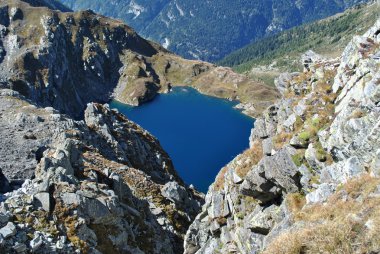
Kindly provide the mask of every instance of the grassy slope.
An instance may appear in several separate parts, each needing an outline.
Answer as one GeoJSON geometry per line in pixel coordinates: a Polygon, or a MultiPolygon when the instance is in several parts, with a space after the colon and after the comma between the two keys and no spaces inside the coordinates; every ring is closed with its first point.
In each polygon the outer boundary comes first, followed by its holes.
{"type": "Polygon", "coordinates": [[[218,63],[219,65],[232,67],[237,71],[241,73],[246,72],[250,75],[268,84],[273,84],[273,79],[281,72],[299,70],[300,66],[299,60],[301,54],[310,49],[327,56],[334,57],[339,56],[344,48],[355,34],[363,34],[375,21],[379,16],[379,6],[374,4],[360,6],[350,9],[345,12],[320,21],[294,28],[283,32],[277,35],[263,39],[255,43],[249,45],[229,55],[218,63]],[[264,68],[261,66],[271,66],[264,68]]]}

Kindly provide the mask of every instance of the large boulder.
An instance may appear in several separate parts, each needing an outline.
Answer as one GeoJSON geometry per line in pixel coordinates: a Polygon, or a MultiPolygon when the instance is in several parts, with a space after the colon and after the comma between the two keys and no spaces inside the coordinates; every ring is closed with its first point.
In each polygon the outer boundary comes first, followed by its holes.
{"type": "Polygon", "coordinates": [[[277,125],[277,121],[278,107],[273,105],[273,106],[267,108],[263,116],[255,120],[254,127],[251,132],[250,141],[250,145],[252,145],[254,140],[257,139],[265,139],[272,136],[276,133],[277,125]]]}
{"type": "Polygon", "coordinates": [[[300,174],[297,167],[293,161],[288,148],[284,148],[272,156],[265,156],[258,165],[249,172],[240,188],[243,194],[251,196],[259,200],[263,203],[269,202],[279,197],[283,194],[287,193],[298,192],[300,185],[300,174]]]}
{"type": "Polygon", "coordinates": [[[348,159],[347,160],[336,163],[333,164],[324,168],[321,172],[321,176],[320,180],[322,183],[326,183],[338,185],[338,184],[347,182],[348,180],[361,175],[362,174],[366,172],[364,165],[360,162],[359,158],[355,157],[352,157],[348,159]]]}
{"type": "Polygon", "coordinates": [[[176,203],[184,203],[189,198],[188,194],[183,186],[181,186],[176,182],[168,182],[168,183],[164,185],[161,191],[162,195],[172,201],[176,203]]]}
{"type": "Polygon", "coordinates": [[[184,187],[178,184],[178,182],[172,181],[167,183],[163,186],[161,190],[161,194],[166,198],[174,202],[177,207],[185,208],[186,210],[191,212],[198,211],[200,208],[201,204],[193,199],[189,194],[190,192],[184,187]]]}
{"type": "Polygon", "coordinates": [[[42,192],[40,193],[36,193],[38,194],[34,195],[34,204],[36,208],[42,208],[44,211],[49,212],[50,212],[51,208],[50,194],[46,192],[42,192]]]}

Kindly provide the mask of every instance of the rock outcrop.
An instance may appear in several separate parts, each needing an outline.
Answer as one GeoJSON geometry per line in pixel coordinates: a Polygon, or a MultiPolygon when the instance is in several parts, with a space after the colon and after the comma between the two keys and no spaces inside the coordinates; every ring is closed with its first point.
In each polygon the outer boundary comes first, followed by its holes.
{"type": "Polygon", "coordinates": [[[104,252],[133,253],[182,253],[182,240],[187,228],[199,210],[203,201],[202,195],[185,185],[177,175],[169,156],[162,149],[158,141],[146,131],[106,105],[92,103],[87,105],[84,121],[76,121],[50,108],[39,108],[17,92],[1,88],[1,135],[6,146],[2,146],[2,153],[10,155],[2,160],[5,175],[28,179],[19,188],[8,182],[2,173],[0,176],[1,192],[9,191],[12,186],[17,190],[1,195],[0,218],[0,250],[5,253],[20,252],[27,250],[39,253],[73,253],[77,250],[94,253],[104,252]]]}
{"type": "Polygon", "coordinates": [[[309,51],[303,56],[304,72],[281,75],[276,84],[283,98],[264,112],[263,116],[257,119],[250,140],[250,148],[222,169],[206,196],[206,203],[188,231],[185,240],[185,254],[221,253],[377,253],[379,249],[378,235],[380,199],[379,192],[380,185],[379,164],[380,132],[379,134],[380,112],[379,82],[380,20],[364,36],[356,36],[348,46],[341,57],[336,59],[328,59],[309,51]]]}

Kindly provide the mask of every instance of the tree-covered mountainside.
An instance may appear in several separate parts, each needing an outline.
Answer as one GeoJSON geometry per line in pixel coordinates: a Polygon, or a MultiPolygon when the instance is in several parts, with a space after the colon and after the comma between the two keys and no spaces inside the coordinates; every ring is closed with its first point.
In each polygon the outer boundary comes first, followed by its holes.
{"type": "Polygon", "coordinates": [[[343,13],[318,21],[300,26],[260,40],[230,54],[218,62],[219,65],[232,67],[239,72],[247,72],[251,75],[272,84],[275,77],[280,73],[286,71],[294,71],[299,70],[301,64],[299,60],[301,55],[306,51],[311,49],[320,54],[327,56],[335,57],[339,55],[347,44],[351,39],[353,35],[361,34],[370,27],[379,15],[379,5],[375,3],[370,3],[357,6],[347,10],[343,13]]]}
{"type": "Polygon", "coordinates": [[[226,0],[212,1],[178,0],[157,0],[153,1],[141,0],[115,0],[111,1],[97,0],[59,0],[63,3],[76,10],[89,8],[106,15],[122,19],[144,36],[160,43],[177,53],[188,58],[194,58],[212,61],[220,59],[231,52],[268,35],[273,34],[298,25],[326,17],[342,11],[347,8],[367,0],[264,0],[254,1],[246,0],[230,1],[226,0]]]}

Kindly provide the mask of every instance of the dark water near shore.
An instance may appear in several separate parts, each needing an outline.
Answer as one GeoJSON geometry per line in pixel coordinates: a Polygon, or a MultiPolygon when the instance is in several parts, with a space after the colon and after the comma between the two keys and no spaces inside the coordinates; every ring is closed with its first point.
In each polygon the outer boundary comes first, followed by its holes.
{"type": "Polygon", "coordinates": [[[220,169],[233,159],[237,155],[248,147],[248,140],[254,120],[244,115],[233,107],[236,103],[203,95],[191,88],[175,87],[171,93],[159,95],[155,100],[139,107],[131,107],[112,100],[110,104],[111,108],[116,108],[130,119],[134,121],[158,138],[162,146],[170,155],[179,174],[187,184],[192,184],[200,191],[207,192],[208,187],[214,180],[220,169]]]}

